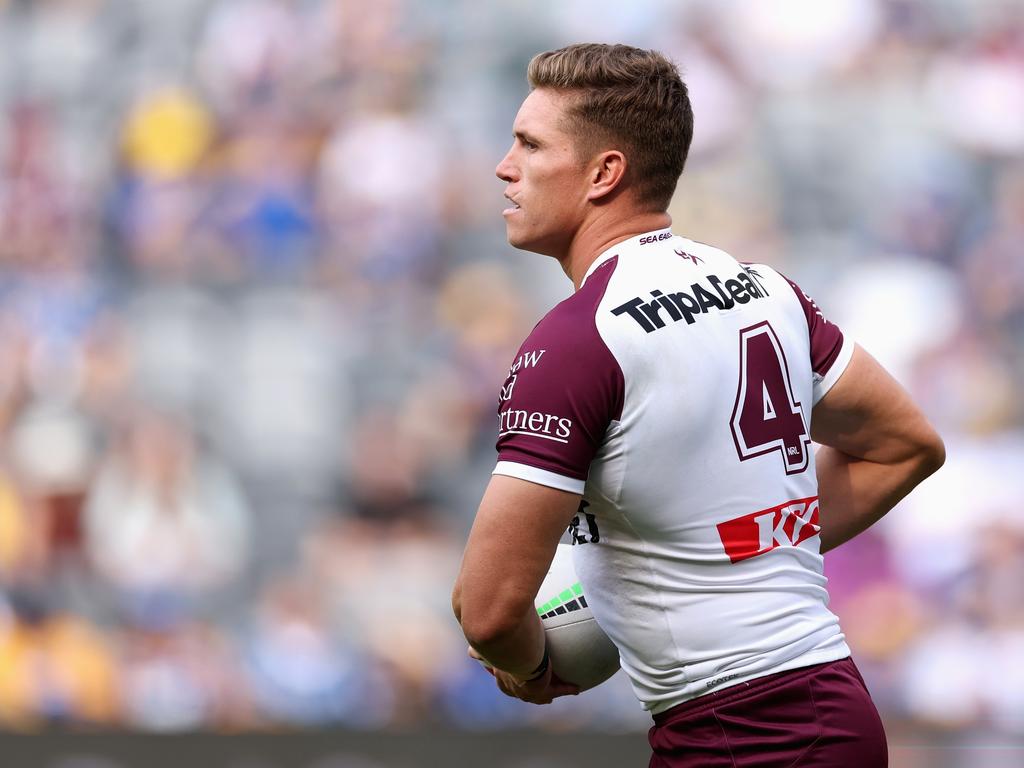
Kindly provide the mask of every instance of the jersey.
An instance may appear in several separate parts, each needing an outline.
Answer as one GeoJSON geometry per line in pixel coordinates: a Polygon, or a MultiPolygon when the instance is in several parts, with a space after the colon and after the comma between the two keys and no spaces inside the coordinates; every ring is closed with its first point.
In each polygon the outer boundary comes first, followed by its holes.
{"type": "Polygon", "coordinates": [[[644,708],[657,713],[702,694],[773,673],[850,656],[836,617],[829,609],[819,538],[817,485],[810,433],[811,409],[845,370],[854,346],[796,285],[766,264],[740,264],[724,251],[661,230],[617,244],[594,260],[578,290],[540,320],[520,349],[499,394],[497,473],[583,495],[571,529],[576,567],[596,619],[620,650],[621,664],[644,708]]]}

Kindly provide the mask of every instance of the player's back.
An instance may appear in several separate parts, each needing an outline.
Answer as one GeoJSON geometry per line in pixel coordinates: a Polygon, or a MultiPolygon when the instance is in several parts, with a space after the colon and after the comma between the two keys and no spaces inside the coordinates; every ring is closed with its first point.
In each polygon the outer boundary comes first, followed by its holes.
{"type": "MultiPolygon", "coordinates": [[[[782,276],[764,265],[742,265],[718,249],[676,237],[621,250],[596,317],[598,330],[624,373],[623,412],[592,463],[585,494],[601,540],[597,546],[578,549],[581,574],[595,598],[594,611],[624,650],[623,662],[645,701],[657,711],[721,685],[849,655],[835,617],[828,609],[817,532],[817,490],[809,432],[815,387],[806,299],[782,276]]],[[[838,331],[825,339],[833,358],[843,349],[838,331]]]]}
{"type": "Polygon", "coordinates": [[[548,373],[528,380],[512,398],[516,377],[513,371],[499,449],[507,473],[550,484],[553,479],[529,472],[568,475],[588,455],[584,485],[561,488],[584,491],[575,531],[577,565],[596,617],[618,646],[639,698],[655,713],[719,687],[787,669],[845,657],[850,653],[828,604],[817,536],[817,489],[809,434],[811,409],[847,364],[852,347],[795,286],[766,265],[741,265],[725,252],[663,231],[621,242],[596,260],[579,292],[540,322],[519,356],[547,355],[548,373]],[[544,409],[530,407],[541,384],[555,390],[544,409]],[[538,441],[528,419],[551,433],[538,441]],[[516,414],[526,414],[525,430],[515,428],[516,414]],[[584,441],[592,452],[574,450],[584,441]]]}

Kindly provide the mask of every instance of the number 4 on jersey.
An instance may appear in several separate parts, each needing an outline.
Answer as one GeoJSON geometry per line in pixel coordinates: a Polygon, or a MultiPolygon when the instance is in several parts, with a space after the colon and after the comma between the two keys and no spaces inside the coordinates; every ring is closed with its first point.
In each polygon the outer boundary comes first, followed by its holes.
{"type": "Polygon", "coordinates": [[[743,461],[776,451],[782,454],[787,475],[804,471],[808,465],[810,437],[805,422],[801,403],[795,401],[784,351],[776,333],[766,321],[740,330],[740,379],[731,421],[731,427],[739,458],[743,461]]]}

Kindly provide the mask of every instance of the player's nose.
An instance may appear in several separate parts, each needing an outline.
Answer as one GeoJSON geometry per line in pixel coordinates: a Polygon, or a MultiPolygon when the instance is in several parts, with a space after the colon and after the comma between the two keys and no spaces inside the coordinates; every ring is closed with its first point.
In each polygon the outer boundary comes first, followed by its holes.
{"type": "Polygon", "coordinates": [[[512,151],[510,150],[496,167],[495,172],[497,177],[507,183],[513,182],[516,178],[516,173],[515,168],[511,160],[512,151]]]}

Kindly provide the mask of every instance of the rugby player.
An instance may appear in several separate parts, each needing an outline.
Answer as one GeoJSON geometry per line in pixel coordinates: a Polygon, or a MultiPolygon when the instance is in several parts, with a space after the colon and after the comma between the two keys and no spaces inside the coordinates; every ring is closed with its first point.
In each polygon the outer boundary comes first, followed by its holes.
{"type": "Polygon", "coordinates": [[[452,603],[474,656],[487,658],[502,692],[538,704],[577,691],[551,668],[533,600],[560,538],[571,523],[575,562],[595,617],[620,650],[621,664],[642,704],[653,716],[651,766],[814,765],[886,766],[887,750],[883,726],[828,602],[822,555],[870,526],[944,462],[944,444],[904,390],[870,355],[851,341],[798,286],[768,265],[741,263],[720,249],[674,234],[666,211],[685,161],[694,125],[686,88],[673,64],[658,53],[619,45],[581,44],[537,55],[529,64],[530,91],[514,121],[512,146],[496,170],[510,204],[504,215],[510,245],[557,259],[576,290],[541,320],[520,348],[499,395],[498,461],[469,536],[452,603]]]}

